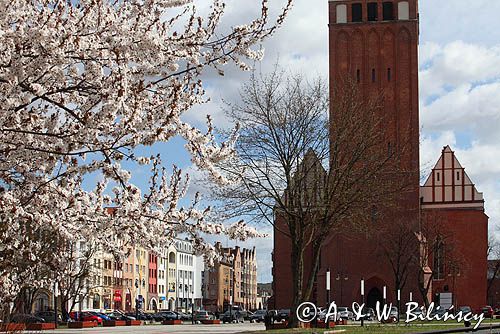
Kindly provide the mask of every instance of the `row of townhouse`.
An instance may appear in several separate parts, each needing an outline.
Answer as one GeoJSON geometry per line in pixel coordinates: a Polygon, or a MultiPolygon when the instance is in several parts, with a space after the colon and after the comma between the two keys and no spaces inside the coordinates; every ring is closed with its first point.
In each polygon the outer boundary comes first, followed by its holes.
{"type": "Polygon", "coordinates": [[[171,245],[166,246],[160,254],[148,251],[140,247],[128,248],[128,257],[118,262],[111,254],[99,252],[94,256],[94,271],[87,286],[86,297],[75,308],[80,310],[95,309],[116,309],[130,312],[135,311],[136,307],[141,310],[175,310],[187,312],[202,308],[202,272],[204,268],[204,261],[202,257],[195,255],[191,241],[187,239],[175,239],[171,245]]]}
{"type": "MultiPolygon", "coordinates": [[[[206,266],[202,257],[195,255],[192,242],[187,239],[174,239],[170,245],[166,245],[161,253],[150,252],[140,247],[131,247],[126,249],[128,257],[118,260],[111,254],[98,250],[94,252],[91,258],[78,260],[84,265],[85,260],[91,268],[90,274],[82,278],[85,282],[82,289],[75,296],[73,311],[117,309],[132,313],[137,309],[146,311],[163,310],[173,310],[187,312],[203,309],[215,312],[224,312],[230,304],[246,309],[252,310],[257,308],[257,266],[255,249],[223,248],[219,242],[215,244],[222,256],[222,260],[211,267],[206,266]]],[[[41,290],[35,300],[34,311],[41,311],[53,308],[53,290],[41,290]]],[[[85,242],[80,241],[75,249],[82,254],[87,250],[85,242]]]]}

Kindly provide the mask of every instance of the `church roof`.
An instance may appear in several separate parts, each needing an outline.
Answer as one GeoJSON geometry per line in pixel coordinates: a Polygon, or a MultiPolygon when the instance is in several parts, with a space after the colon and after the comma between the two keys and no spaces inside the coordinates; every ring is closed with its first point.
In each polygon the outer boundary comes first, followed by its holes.
{"type": "Polygon", "coordinates": [[[461,165],[454,152],[449,146],[445,146],[442,151],[439,159],[434,167],[431,171],[424,185],[420,187],[420,195],[423,206],[431,207],[470,208],[484,208],[484,201],[483,194],[477,191],[475,185],[465,171],[465,168],[461,165]]]}

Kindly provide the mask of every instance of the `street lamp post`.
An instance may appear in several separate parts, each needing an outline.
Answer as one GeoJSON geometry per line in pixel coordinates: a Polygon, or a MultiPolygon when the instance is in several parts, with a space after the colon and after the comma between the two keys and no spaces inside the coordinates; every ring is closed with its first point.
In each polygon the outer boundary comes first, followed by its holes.
{"type": "Polygon", "coordinates": [[[54,284],[54,320],[55,328],[57,328],[58,322],[58,317],[57,304],[58,290],[57,281],[55,281],[54,284]]]}
{"type": "MultiPolygon", "coordinates": [[[[136,297],[135,301],[136,303],[135,307],[136,311],[135,314],[136,312],[136,319],[138,319],[139,299],[139,294],[137,294],[136,297]]],[[[136,289],[140,292],[140,284],[138,279],[136,279],[135,284],[136,289]]]]}
{"type": "MultiPolygon", "coordinates": [[[[364,282],[365,284],[363,277],[361,280],[361,287],[360,287],[362,299],[362,307],[364,306],[365,302],[365,293],[364,289],[365,287],[364,282]]],[[[364,315],[362,315],[361,318],[361,325],[363,328],[364,324],[364,315]]]]}
{"type": "MultiPolygon", "coordinates": [[[[330,284],[331,276],[330,278],[331,273],[329,267],[326,272],[326,282],[327,300],[327,305],[326,307],[329,311],[330,303],[330,284]]],[[[325,318],[326,326],[327,330],[329,327],[330,323],[329,319],[325,318]]],[[[328,311],[327,311],[327,312],[328,315],[328,311]]]]}
{"type": "Polygon", "coordinates": [[[386,305],[387,295],[387,287],[385,286],[383,286],[383,297],[384,305],[386,305]]]}
{"type": "Polygon", "coordinates": [[[401,291],[399,288],[397,291],[398,308],[398,313],[397,318],[398,324],[400,321],[400,317],[401,301],[401,291]]]}

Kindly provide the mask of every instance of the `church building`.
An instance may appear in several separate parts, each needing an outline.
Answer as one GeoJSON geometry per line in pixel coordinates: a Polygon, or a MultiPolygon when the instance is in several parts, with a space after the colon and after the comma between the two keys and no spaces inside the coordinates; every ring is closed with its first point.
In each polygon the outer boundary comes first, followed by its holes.
{"type": "MultiPolygon", "coordinates": [[[[425,296],[429,302],[434,301],[443,305],[470,306],[475,310],[486,304],[488,219],[484,212],[484,200],[449,147],[445,147],[440,158],[424,185],[420,187],[419,150],[418,51],[419,35],[418,0],[329,0],[329,77],[331,100],[335,101],[336,87],[343,84],[347,78],[358,85],[361,96],[366,99],[383,94],[383,104],[380,113],[386,131],[387,149],[399,152],[401,166],[407,173],[391,176],[403,179],[410,186],[387,206],[395,208],[381,224],[381,230],[391,230],[397,224],[404,223],[411,240],[420,250],[420,258],[410,272],[401,291],[401,304],[411,300],[423,303],[425,296]]],[[[361,235],[348,235],[334,234],[323,245],[321,263],[314,287],[313,300],[319,306],[325,305],[327,296],[325,292],[327,270],[330,274],[331,300],[342,306],[349,306],[353,301],[361,302],[360,280],[365,282],[365,300],[371,308],[385,297],[386,302],[397,302],[394,268],[380,253],[380,244],[385,236],[371,238],[361,235]]],[[[273,260],[273,308],[292,308],[292,291],[290,255],[290,239],[275,228],[273,260]]]]}

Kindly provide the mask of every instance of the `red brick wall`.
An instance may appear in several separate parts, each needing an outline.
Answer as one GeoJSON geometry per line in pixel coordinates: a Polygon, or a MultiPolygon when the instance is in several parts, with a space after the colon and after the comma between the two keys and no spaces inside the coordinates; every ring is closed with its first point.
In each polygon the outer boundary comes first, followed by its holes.
{"type": "MultiPolygon", "coordinates": [[[[444,292],[447,285],[447,290],[453,293],[456,306],[470,306],[475,310],[487,304],[486,289],[487,291],[487,267],[488,227],[488,218],[482,210],[452,209],[426,209],[422,212],[433,219],[430,223],[441,224],[440,231],[445,235],[445,243],[449,242],[454,253],[452,259],[459,261],[459,275],[449,272],[449,268],[445,268],[444,280],[433,280],[432,290],[434,297],[437,293],[444,292]]],[[[432,266],[432,258],[430,262],[432,266]]]]}

